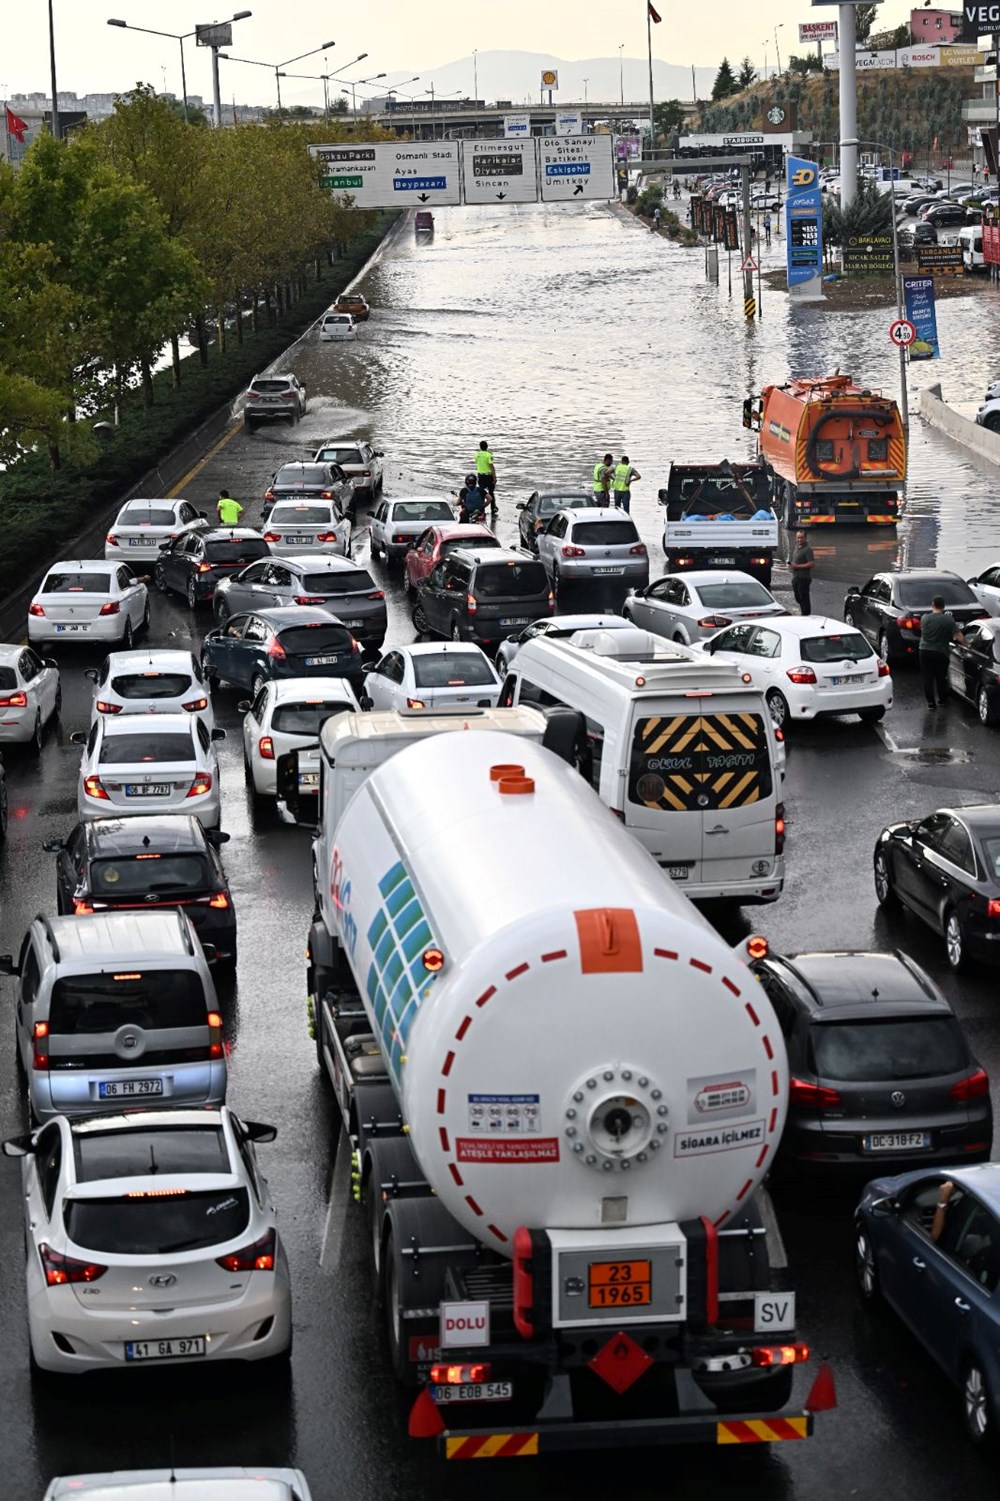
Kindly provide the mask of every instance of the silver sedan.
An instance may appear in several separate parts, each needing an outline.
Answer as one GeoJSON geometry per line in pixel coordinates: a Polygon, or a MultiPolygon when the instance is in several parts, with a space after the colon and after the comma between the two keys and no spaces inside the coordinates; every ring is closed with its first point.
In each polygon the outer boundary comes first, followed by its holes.
{"type": "Polygon", "coordinates": [[[726,572],[705,570],[663,576],[644,589],[630,592],[624,603],[622,614],[636,625],[668,639],[687,644],[706,639],[715,632],[737,621],[786,614],[786,610],[760,582],[748,574],[738,571],[726,572]]]}

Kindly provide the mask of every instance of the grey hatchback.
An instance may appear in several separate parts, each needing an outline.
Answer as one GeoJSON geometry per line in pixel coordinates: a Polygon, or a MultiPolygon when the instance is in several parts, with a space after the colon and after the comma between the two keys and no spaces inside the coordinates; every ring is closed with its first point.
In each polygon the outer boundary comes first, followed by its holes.
{"type": "Polygon", "coordinates": [[[379,588],[369,571],[344,556],[323,555],[315,557],[286,557],[258,562],[220,584],[214,596],[215,619],[221,627],[235,614],[245,611],[288,606],[317,606],[332,611],[364,646],[380,649],[386,635],[387,615],[384,590],[379,588]]]}

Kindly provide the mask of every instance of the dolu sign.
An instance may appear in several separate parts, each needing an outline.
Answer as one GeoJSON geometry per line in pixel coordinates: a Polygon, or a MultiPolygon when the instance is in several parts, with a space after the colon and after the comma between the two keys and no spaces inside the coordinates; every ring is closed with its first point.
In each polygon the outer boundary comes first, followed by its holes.
{"type": "Polygon", "coordinates": [[[441,1302],[439,1306],[440,1322],[439,1344],[442,1349],[489,1345],[490,1339],[490,1305],[488,1301],[462,1301],[458,1302],[441,1302]]]}

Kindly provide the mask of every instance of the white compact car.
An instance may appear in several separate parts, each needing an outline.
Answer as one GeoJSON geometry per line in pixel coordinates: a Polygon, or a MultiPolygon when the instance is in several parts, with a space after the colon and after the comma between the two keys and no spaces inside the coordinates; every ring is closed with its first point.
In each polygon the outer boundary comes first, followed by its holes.
{"type": "Polygon", "coordinates": [[[116,717],[99,715],[87,735],[73,734],[72,741],[85,746],[78,784],[78,816],[80,820],[174,812],[196,815],[206,828],[218,827],[220,820],[220,781],[214,742],[225,738],[225,730],[216,728],[209,731],[199,717],[188,714],[147,714],[116,717]]]}
{"type": "Polygon", "coordinates": [[[212,1501],[311,1501],[311,1493],[304,1475],[297,1469],[256,1466],[250,1467],[177,1468],[166,1470],[119,1471],[54,1478],[43,1501],[206,1501],[210,1495],[212,1501]]]}
{"type": "Polygon", "coordinates": [[[29,607],[27,635],[30,643],[60,641],[115,641],[129,650],[135,634],[149,624],[149,601],[145,583],[138,580],[127,565],[100,560],[64,560],[52,565],[29,607]]]}
{"type": "Polygon", "coordinates": [[[349,438],[328,438],[313,454],[313,462],[339,465],[352,485],[355,497],[361,494],[374,496],[382,490],[384,479],[383,452],[375,449],[365,440],[349,438]]]}
{"type": "Polygon", "coordinates": [[[505,675],[523,645],[539,636],[554,638],[567,638],[581,631],[590,630],[612,630],[630,627],[631,622],[618,615],[609,615],[597,613],[579,613],[553,616],[535,621],[501,642],[495,657],[495,663],[501,678],[505,675]]]}
{"type": "Polygon", "coordinates": [[[188,527],[209,525],[205,515],[184,498],[168,499],[134,499],[127,502],[120,510],[106,537],[105,559],[117,561],[156,561],[161,543],[171,540],[188,527]]]}
{"type": "Polygon", "coordinates": [[[491,662],[479,646],[466,643],[424,642],[395,648],[386,653],[366,675],[364,689],[373,709],[437,709],[456,706],[496,707],[501,680],[491,662]]]}
{"type": "Polygon", "coordinates": [[[373,558],[381,554],[386,561],[402,559],[408,550],[431,524],[445,522],[453,522],[457,519],[450,503],[438,497],[425,496],[381,501],[372,515],[370,525],[371,554],[373,558]]]}
{"type": "Polygon", "coordinates": [[[292,1343],[290,1276],[269,1190],[257,1167],[254,1144],[274,1141],[275,1127],[243,1122],[224,1106],[213,1108],[138,1111],[71,1121],[61,1115],[30,1135],[5,1141],[4,1155],[23,1157],[28,1332],[33,1366],[40,1371],[72,1374],[150,1364],[287,1359],[292,1343]]]}
{"type": "Polygon", "coordinates": [[[746,622],[728,627],[697,646],[702,650],[738,665],[750,674],[754,685],[762,689],[775,726],[783,728],[793,721],[856,713],[864,722],[879,722],[892,704],[892,680],[889,668],[861,633],[844,622],[821,616],[780,616],[761,623],[746,622]]]}
{"type": "MultiPolygon", "coordinates": [[[[245,773],[257,797],[276,797],[276,763],[279,756],[317,742],[322,724],[334,714],[359,711],[361,705],[346,679],[315,677],[274,680],[266,682],[253,701],[244,700],[236,707],[244,714],[243,729],[245,773]]],[[[319,764],[316,758],[300,757],[299,782],[304,790],[318,786],[319,764]]]]}
{"type": "Polygon", "coordinates": [[[357,336],[356,324],[353,316],[348,313],[326,312],[321,319],[319,326],[319,336],[321,341],[346,340],[356,340],[357,336]]]}
{"type": "Polygon", "coordinates": [[[977,576],[970,577],[967,581],[980,603],[986,608],[991,616],[1000,616],[1000,564],[992,565],[977,576]]]}
{"type": "Polygon", "coordinates": [[[787,614],[785,609],[762,583],[746,573],[705,570],[664,576],[643,589],[631,592],[623,607],[623,616],[637,625],[658,635],[685,644],[708,638],[717,631],[739,621],[787,614]]]}
{"type": "Polygon", "coordinates": [[[297,555],[305,551],[350,556],[352,525],[336,501],[321,499],[296,500],[276,500],[270,512],[263,535],[273,554],[281,556],[297,555]]]}
{"type": "Polygon", "coordinates": [[[83,675],[94,684],[91,724],[104,715],[197,714],[210,732],[214,727],[214,715],[209,686],[203,675],[200,663],[191,652],[171,649],[152,649],[110,653],[100,669],[87,669],[83,675]]]}
{"type": "Polygon", "coordinates": [[[59,713],[61,706],[61,687],[58,667],[53,660],[40,657],[29,647],[5,643],[0,645],[0,744],[30,744],[34,751],[40,751],[45,725],[59,713]]]}

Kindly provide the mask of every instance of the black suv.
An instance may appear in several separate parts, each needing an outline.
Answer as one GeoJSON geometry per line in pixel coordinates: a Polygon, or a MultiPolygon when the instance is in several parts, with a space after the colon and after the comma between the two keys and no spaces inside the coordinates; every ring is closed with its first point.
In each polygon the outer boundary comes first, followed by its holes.
{"type": "Polygon", "coordinates": [[[778,1164],[814,1173],[854,1169],[869,1177],[936,1162],[970,1163],[989,1160],[992,1140],[992,1112],[987,1074],[978,1066],[946,997],[905,953],[896,953],[842,952],[771,956],[751,966],[769,998],[784,1036],[790,1071],[789,1108],[778,1156],[778,1164]]]}
{"type": "Polygon", "coordinates": [[[417,601],[412,614],[415,630],[490,647],[537,619],[553,614],[553,596],[543,563],[526,555],[499,548],[483,550],[458,548],[437,564],[417,586],[417,601]]]}
{"type": "Polygon", "coordinates": [[[78,824],[64,840],[47,840],[42,848],[56,856],[57,913],[65,916],[125,909],[154,910],[160,907],[184,907],[202,942],[214,946],[216,959],[233,968],[237,958],[237,916],[218,848],[231,837],[217,830],[205,830],[197,817],[174,814],[123,819],[100,819],[78,824]]]}
{"type": "Polygon", "coordinates": [[[922,616],[930,612],[933,598],[940,595],[960,628],[973,620],[985,618],[988,613],[969,585],[956,573],[940,570],[910,569],[877,574],[861,587],[850,586],[845,597],[843,619],[866,636],[886,662],[892,663],[915,655],[919,648],[922,616]]]}
{"type": "Polygon", "coordinates": [[[259,532],[245,528],[212,528],[204,531],[185,532],[161,546],[153,572],[154,583],[159,590],[182,593],[192,611],[201,603],[212,599],[217,585],[225,578],[259,560],[271,556],[270,549],[259,532]]]}

